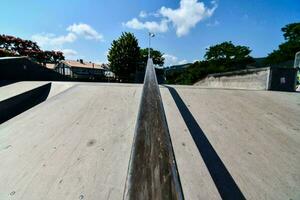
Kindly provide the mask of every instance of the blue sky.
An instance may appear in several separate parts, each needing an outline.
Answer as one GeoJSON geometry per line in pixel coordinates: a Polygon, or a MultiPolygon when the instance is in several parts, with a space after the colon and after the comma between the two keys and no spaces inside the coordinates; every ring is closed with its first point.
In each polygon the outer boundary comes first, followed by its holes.
{"type": "Polygon", "coordinates": [[[37,41],[43,49],[63,50],[67,58],[72,59],[82,58],[89,61],[102,62],[107,62],[106,55],[112,41],[120,36],[122,32],[127,31],[133,32],[137,37],[142,48],[146,48],[148,43],[147,36],[149,30],[157,33],[152,43],[154,48],[164,52],[167,64],[177,64],[202,59],[207,47],[221,42],[230,40],[236,44],[249,46],[252,50],[252,57],[263,57],[276,48],[283,40],[280,28],[289,23],[300,21],[300,0],[217,0],[213,1],[199,0],[74,0],[28,0],[24,1],[16,0],[3,0],[1,4],[0,21],[0,34],[6,34],[37,41]]]}

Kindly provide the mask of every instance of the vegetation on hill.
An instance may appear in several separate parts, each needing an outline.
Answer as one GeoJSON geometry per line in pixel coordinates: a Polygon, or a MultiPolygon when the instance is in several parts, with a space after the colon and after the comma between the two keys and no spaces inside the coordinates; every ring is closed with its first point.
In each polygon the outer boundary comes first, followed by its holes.
{"type": "Polygon", "coordinates": [[[300,51],[300,23],[293,23],[287,25],[280,30],[282,30],[285,41],[284,43],[280,44],[278,49],[269,54],[266,59],[265,64],[270,64],[268,65],[276,64],[288,61],[294,59],[296,52],[300,51]]]}
{"type": "Polygon", "coordinates": [[[206,59],[203,61],[198,61],[192,64],[181,72],[166,73],[167,84],[192,84],[208,75],[208,74],[215,73],[230,71],[234,70],[245,69],[247,65],[254,62],[254,59],[250,56],[250,52],[251,52],[250,48],[245,46],[235,45],[231,41],[225,42],[209,47],[206,52],[204,58],[206,59]]]}
{"type": "Polygon", "coordinates": [[[0,57],[11,56],[27,56],[40,63],[56,63],[64,59],[63,53],[59,51],[42,51],[38,45],[34,42],[29,40],[23,40],[23,39],[12,36],[4,35],[0,35],[0,57]]]}

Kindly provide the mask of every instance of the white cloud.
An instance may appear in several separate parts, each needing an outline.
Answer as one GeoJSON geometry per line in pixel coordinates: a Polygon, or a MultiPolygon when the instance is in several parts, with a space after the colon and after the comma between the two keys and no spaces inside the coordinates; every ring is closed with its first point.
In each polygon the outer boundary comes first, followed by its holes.
{"type": "Polygon", "coordinates": [[[138,18],[133,18],[133,19],[125,23],[123,23],[123,26],[125,26],[129,28],[141,30],[142,29],[147,29],[148,31],[157,33],[160,32],[164,32],[168,31],[168,21],[166,19],[162,19],[160,23],[153,21],[142,22],[137,19],[138,18]]]}
{"type": "Polygon", "coordinates": [[[72,33],[76,34],[80,36],[82,36],[86,39],[89,39],[100,40],[98,41],[103,40],[103,35],[99,33],[89,25],[87,24],[80,23],[78,24],[74,23],[74,24],[68,27],[67,30],[68,31],[72,33]]]}
{"type": "Polygon", "coordinates": [[[42,47],[47,47],[51,46],[56,47],[60,46],[66,43],[70,43],[74,42],[77,38],[77,36],[73,33],[69,33],[66,35],[61,36],[57,36],[53,34],[49,34],[44,33],[40,34],[36,34],[32,36],[32,40],[36,42],[42,47]]]}
{"type": "Polygon", "coordinates": [[[156,17],[160,17],[160,13],[158,12],[152,12],[148,13],[148,12],[142,10],[141,12],[140,10],[139,17],[140,18],[154,17],[158,18],[156,17]]]}
{"type": "Polygon", "coordinates": [[[140,18],[146,18],[152,16],[161,18],[161,22],[151,21],[141,22],[136,17],[127,22],[122,24],[128,28],[137,29],[147,29],[152,32],[167,32],[169,28],[169,23],[173,24],[174,28],[176,29],[176,33],[178,37],[180,37],[188,34],[191,28],[193,28],[201,21],[212,16],[214,12],[217,7],[217,1],[211,1],[212,7],[210,8],[206,7],[204,3],[200,1],[196,0],[180,0],[180,4],[179,8],[175,9],[165,7],[161,7],[158,12],[152,13],[148,13],[142,10],[139,15],[140,18]]]}
{"type": "Polygon", "coordinates": [[[67,57],[73,56],[76,56],[78,54],[77,51],[76,51],[72,49],[64,49],[59,51],[61,51],[65,54],[63,55],[67,57]]]}
{"type": "Polygon", "coordinates": [[[217,20],[215,20],[215,21],[207,23],[206,25],[209,27],[214,27],[219,25],[221,23],[217,20]]]}
{"type": "Polygon", "coordinates": [[[165,66],[169,66],[177,64],[178,60],[179,59],[175,56],[167,54],[164,54],[163,56],[165,59],[164,64],[165,66]]]}
{"type": "Polygon", "coordinates": [[[103,40],[103,36],[87,24],[84,24],[80,23],[78,24],[74,24],[70,26],[65,30],[69,31],[64,35],[57,36],[57,35],[50,33],[44,33],[32,35],[32,40],[36,42],[40,46],[44,49],[62,49],[63,45],[67,43],[72,43],[78,39],[80,37],[82,37],[86,39],[93,39],[98,41],[102,41],[103,40]]]}
{"type": "Polygon", "coordinates": [[[178,57],[177,57],[173,55],[168,54],[164,54],[163,57],[165,58],[165,62],[164,66],[169,66],[183,64],[187,63],[187,60],[183,59],[185,60],[179,60],[178,57]]]}
{"type": "Polygon", "coordinates": [[[178,64],[186,64],[188,61],[184,59],[184,60],[179,61],[178,64]]]}
{"type": "Polygon", "coordinates": [[[164,17],[165,17],[173,23],[173,25],[176,29],[176,33],[178,37],[180,37],[188,34],[191,28],[195,27],[197,23],[198,23],[204,19],[210,17],[214,12],[217,7],[216,1],[212,1],[213,7],[211,8],[207,8],[204,4],[203,2],[199,2],[196,0],[181,0],[180,3],[180,7],[176,9],[174,9],[163,7],[160,10],[160,14],[164,17]]]}
{"type": "Polygon", "coordinates": [[[141,11],[139,14],[139,17],[142,18],[146,18],[148,15],[145,11],[141,11]]]}

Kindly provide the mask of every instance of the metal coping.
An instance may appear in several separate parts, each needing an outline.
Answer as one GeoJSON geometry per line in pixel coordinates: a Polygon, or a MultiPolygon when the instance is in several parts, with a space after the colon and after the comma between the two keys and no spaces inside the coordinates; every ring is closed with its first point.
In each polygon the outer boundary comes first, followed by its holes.
{"type": "Polygon", "coordinates": [[[154,68],[152,59],[148,59],[142,94],[139,108],[134,137],[129,164],[127,178],[123,198],[127,200],[138,199],[144,199],[142,200],[153,199],[157,200],[164,199],[184,199],[180,181],[168,128],[161,97],[154,68]]]}

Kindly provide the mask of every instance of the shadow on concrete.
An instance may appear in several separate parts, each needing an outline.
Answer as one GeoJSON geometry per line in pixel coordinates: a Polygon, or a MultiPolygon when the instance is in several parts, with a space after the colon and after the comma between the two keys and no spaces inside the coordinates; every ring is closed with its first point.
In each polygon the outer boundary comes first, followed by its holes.
{"type": "Polygon", "coordinates": [[[167,87],[171,94],[184,120],[195,143],[198,149],[199,153],[200,153],[211,176],[217,188],[222,199],[245,199],[244,195],[243,195],[238,186],[222,161],[204,133],[184,102],[180,96],[174,88],[168,86],[164,86],[167,87]]]}
{"type": "Polygon", "coordinates": [[[0,124],[16,116],[29,109],[46,100],[49,94],[51,87],[51,83],[49,83],[34,89],[15,96],[0,102],[0,124]]]}

